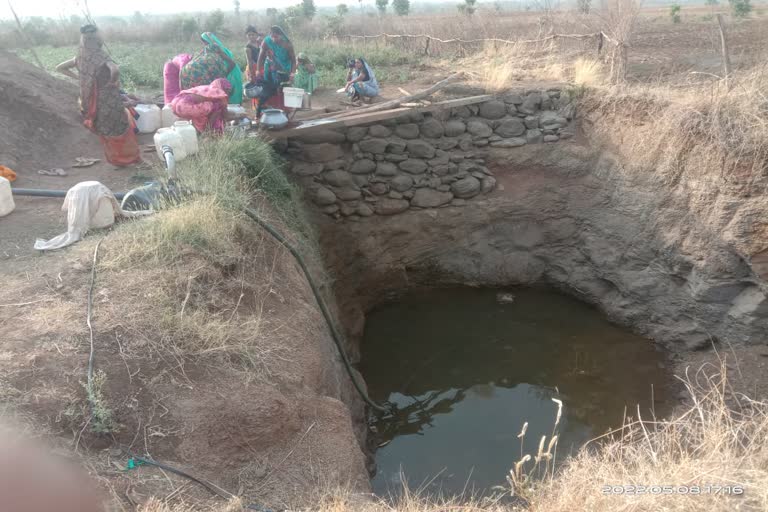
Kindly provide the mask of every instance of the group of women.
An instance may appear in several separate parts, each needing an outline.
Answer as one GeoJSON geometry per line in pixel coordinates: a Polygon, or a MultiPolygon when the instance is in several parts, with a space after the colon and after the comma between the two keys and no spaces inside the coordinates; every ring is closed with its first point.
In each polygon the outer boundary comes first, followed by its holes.
{"type": "MultiPolygon", "coordinates": [[[[203,48],[195,55],[179,54],[164,65],[164,100],[179,118],[190,120],[198,131],[223,132],[228,115],[228,104],[242,104],[245,88],[255,87],[258,92],[254,99],[258,118],[264,106],[282,107],[281,87],[289,85],[300,88],[310,94],[319,87],[315,66],[305,53],[295,54],[293,45],[286,33],[278,26],[273,26],[265,37],[250,25],[246,30],[246,68],[247,86],[231,51],[211,32],[202,33],[203,48]]],[[[119,87],[119,69],[105,50],[102,40],[95,25],[85,25],[80,29],[81,41],[77,57],[60,64],[56,70],[80,82],[80,106],[85,126],[100,137],[107,161],[117,166],[127,166],[141,161],[134,117],[126,107],[123,94],[119,87]]],[[[350,63],[345,90],[353,102],[362,101],[378,95],[379,87],[372,69],[361,56],[350,63]]]]}

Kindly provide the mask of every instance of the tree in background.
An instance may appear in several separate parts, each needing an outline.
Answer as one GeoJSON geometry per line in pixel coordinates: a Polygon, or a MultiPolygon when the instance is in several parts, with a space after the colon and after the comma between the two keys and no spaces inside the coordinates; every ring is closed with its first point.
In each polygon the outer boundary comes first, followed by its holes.
{"type": "Polygon", "coordinates": [[[203,23],[203,27],[204,31],[218,33],[222,30],[224,26],[225,20],[223,12],[219,8],[209,14],[205,19],[203,23]]]}
{"type": "Polygon", "coordinates": [[[589,13],[591,9],[591,0],[577,0],[577,8],[580,13],[585,14],[589,14],[589,13]]]}
{"type": "Polygon", "coordinates": [[[342,4],[338,4],[336,8],[337,16],[342,17],[343,17],[348,14],[349,10],[347,5],[343,3],[342,4]]]}
{"type": "Polygon", "coordinates": [[[234,11],[235,17],[239,18],[240,14],[240,0],[234,0],[234,11]]]}
{"type": "Polygon", "coordinates": [[[750,0],[729,0],[733,16],[739,18],[743,18],[748,16],[752,10],[752,6],[750,0]]]}
{"type": "Polygon", "coordinates": [[[410,10],[410,4],[409,0],[393,0],[392,5],[395,12],[398,16],[405,16],[409,14],[410,10]]]}
{"type": "Polygon", "coordinates": [[[386,12],[389,1],[390,0],[376,0],[376,7],[381,15],[383,16],[386,12]]]}
{"type": "Polygon", "coordinates": [[[301,5],[301,9],[303,14],[305,18],[311,21],[314,17],[317,11],[314,0],[302,0],[301,5]]]}
{"type": "Polygon", "coordinates": [[[719,1],[717,0],[705,0],[705,5],[711,6],[715,6],[719,4],[719,1]]]}
{"type": "Polygon", "coordinates": [[[476,8],[475,5],[477,0],[465,0],[465,3],[457,5],[457,7],[460,13],[470,16],[476,12],[476,8]]]}
{"type": "Polygon", "coordinates": [[[677,24],[681,22],[681,18],[680,14],[681,10],[681,6],[677,4],[674,4],[670,6],[670,11],[669,13],[672,23],[677,24]]]}
{"type": "Polygon", "coordinates": [[[271,7],[266,9],[266,15],[273,23],[276,18],[277,18],[278,14],[278,9],[274,8],[275,7],[271,7]]]}

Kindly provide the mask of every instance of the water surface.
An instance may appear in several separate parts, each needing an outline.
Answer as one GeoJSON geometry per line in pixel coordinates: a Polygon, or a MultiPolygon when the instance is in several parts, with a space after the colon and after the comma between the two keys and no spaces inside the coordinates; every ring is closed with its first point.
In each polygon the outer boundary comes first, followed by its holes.
{"type": "Polygon", "coordinates": [[[411,488],[422,488],[429,494],[483,493],[505,482],[505,475],[521,455],[521,441],[517,436],[525,422],[529,422],[522,452],[534,453],[543,434],[549,442],[557,412],[556,397],[564,403],[559,435],[558,459],[593,437],[621,424],[626,404],[630,415],[636,416],[638,404],[644,416],[666,414],[672,397],[672,383],[664,355],[650,342],[608,322],[596,309],[559,293],[538,289],[504,290],[514,296],[511,303],[498,301],[499,290],[463,288],[420,292],[380,307],[368,314],[362,346],[361,368],[373,400],[397,404],[397,414],[376,421],[377,442],[383,446],[375,453],[378,471],[372,482],[376,494],[398,493],[402,473],[411,488]]]}

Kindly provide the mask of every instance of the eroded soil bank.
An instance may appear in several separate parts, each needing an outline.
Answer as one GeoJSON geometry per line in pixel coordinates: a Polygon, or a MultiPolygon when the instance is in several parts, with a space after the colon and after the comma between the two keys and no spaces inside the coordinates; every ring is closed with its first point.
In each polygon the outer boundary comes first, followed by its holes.
{"type": "Polygon", "coordinates": [[[626,172],[618,159],[582,143],[531,145],[511,150],[490,149],[485,157],[500,186],[486,197],[463,204],[339,222],[318,216],[327,263],[337,279],[336,291],[350,335],[359,340],[366,310],[391,292],[422,285],[461,284],[495,287],[546,282],[599,307],[611,319],[677,351],[704,348],[714,342],[759,343],[768,324],[768,311],[759,257],[753,258],[755,232],[760,230],[758,214],[765,208],[760,198],[740,196],[719,188],[714,179],[682,180],[671,183],[652,173],[644,175],[626,172]]]}

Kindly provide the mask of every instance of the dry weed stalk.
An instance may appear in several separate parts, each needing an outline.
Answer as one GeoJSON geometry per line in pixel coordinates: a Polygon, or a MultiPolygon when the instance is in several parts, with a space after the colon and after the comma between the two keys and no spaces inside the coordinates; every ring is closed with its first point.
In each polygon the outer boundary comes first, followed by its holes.
{"type": "Polygon", "coordinates": [[[613,85],[623,83],[626,77],[628,62],[628,49],[641,8],[642,0],[606,0],[602,9],[598,16],[602,21],[604,33],[608,36],[610,51],[610,80],[613,85]]]}

